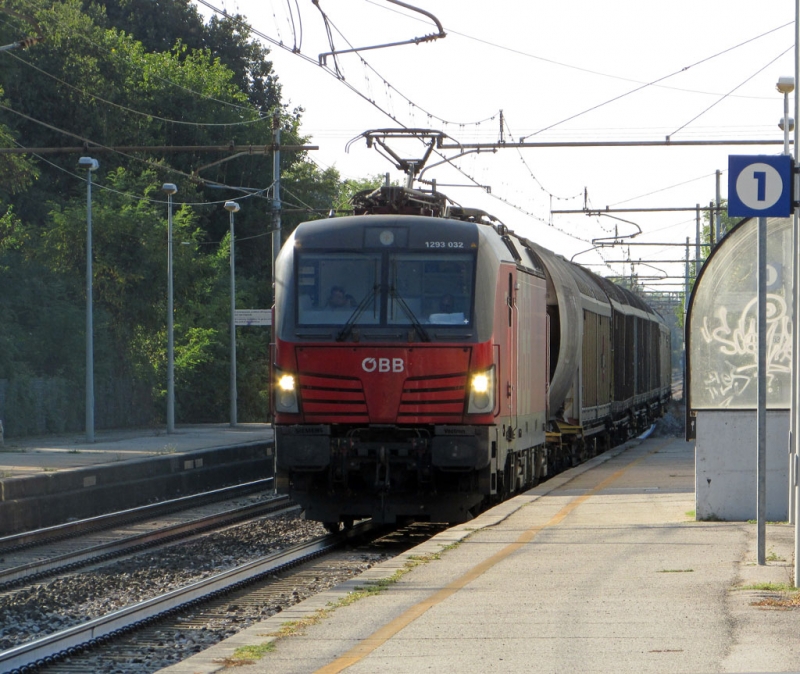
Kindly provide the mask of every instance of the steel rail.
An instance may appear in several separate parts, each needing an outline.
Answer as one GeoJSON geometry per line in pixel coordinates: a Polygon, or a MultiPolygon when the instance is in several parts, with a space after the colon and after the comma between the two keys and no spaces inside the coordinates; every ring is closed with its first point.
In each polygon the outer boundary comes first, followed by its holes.
{"type": "Polygon", "coordinates": [[[276,499],[232,509],[152,531],[97,545],[43,560],[39,560],[5,570],[0,571],[0,590],[4,590],[21,582],[34,580],[61,570],[71,570],[90,563],[109,559],[205,531],[209,529],[229,524],[267,512],[280,514],[298,510],[299,506],[292,504],[287,496],[281,496],[276,499]]]}
{"type": "Polygon", "coordinates": [[[235,497],[238,492],[247,493],[260,489],[273,481],[270,477],[251,482],[222,488],[116,512],[26,532],[0,537],[0,553],[8,552],[105,528],[172,511],[201,505],[206,502],[211,502],[235,497]]]}
{"type": "Polygon", "coordinates": [[[332,534],[300,544],[157,597],[119,610],[104,616],[21,645],[0,653],[0,671],[11,672],[27,667],[42,667],[74,654],[86,646],[95,647],[141,625],[147,624],[167,614],[256,580],[262,576],[269,575],[326,553],[342,545],[352,538],[362,535],[380,526],[368,521],[341,533],[332,534]]]}

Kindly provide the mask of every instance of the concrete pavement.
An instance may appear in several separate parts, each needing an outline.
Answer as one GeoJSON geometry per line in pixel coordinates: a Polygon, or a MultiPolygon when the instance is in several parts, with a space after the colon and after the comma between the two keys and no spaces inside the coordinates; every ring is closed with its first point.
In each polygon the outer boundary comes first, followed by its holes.
{"type": "Polygon", "coordinates": [[[694,445],[672,437],[632,442],[569,471],[463,525],[450,529],[397,559],[374,568],[359,577],[255,625],[190,660],[162,671],[177,674],[229,671],[239,674],[372,673],[442,672],[800,672],[799,614],[790,608],[755,605],[766,599],[786,600],[788,595],[751,588],[761,583],[789,583],[792,569],[793,527],[769,524],[767,533],[768,565],[756,566],[754,523],[694,522],[694,445]],[[239,646],[270,643],[274,644],[261,660],[225,669],[239,646]],[[347,593],[382,579],[392,580],[384,592],[335,608],[347,593]],[[273,636],[288,623],[296,625],[291,636],[273,636]]]}

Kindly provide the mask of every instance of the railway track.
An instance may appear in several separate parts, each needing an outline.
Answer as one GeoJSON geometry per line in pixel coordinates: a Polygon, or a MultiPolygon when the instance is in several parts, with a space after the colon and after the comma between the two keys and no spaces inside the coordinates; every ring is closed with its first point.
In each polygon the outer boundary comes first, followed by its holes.
{"type": "Polygon", "coordinates": [[[263,492],[272,485],[272,477],[251,482],[222,488],[125,510],[45,528],[0,537],[0,555],[37,546],[49,545],[64,540],[107,530],[158,517],[164,517],[172,513],[179,512],[245,496],[257,492],[263,492]]]}
{"type": "Polygon", "coordinates": [[[245,504],[219,509],[218,503],[211,513],[198,516],[196,507],[183,512],[179,522],[169,523],[173,520],[150,519],[132,528],[112,528],[101,533],[89,536],[73,532],[71,537],[48,542],[32,547],[5,554],[0,560],[0,592],[30,582],[145,550],[267,514],[280,514],[298,511],[286,495],[245,504]]]}
{"type": "Polygon", "coordinates": [[[175,661],[175,645],[185,641],[184,658],[224,638],[250,622],[273,614],[317,592],[329,588],[441,530],[439,525],[412,526],[407,533],[394,532],[374,543],[353,549],[366,536],[374,536],[381,530],[370,522],[362,522],[350,530],[314,538],[178,589],[27,643],[0,653],[0,671],[20,673],[30,671],[63,672],[153,672],[175,661]],[[232,611],[249,613],[249,619],[228,618],[232,611]],[[204,644],[198,636],[211,636],[212,641],[204,644]]]}

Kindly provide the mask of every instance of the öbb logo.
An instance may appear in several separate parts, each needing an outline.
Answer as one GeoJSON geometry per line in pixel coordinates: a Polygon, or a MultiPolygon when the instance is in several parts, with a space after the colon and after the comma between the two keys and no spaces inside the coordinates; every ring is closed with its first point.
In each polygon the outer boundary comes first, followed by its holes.
{"type": "Polygon", "coordinates": [[[391,372],[398,373],[404,371],[404,362],[402,358],[374,358],[368,357],[363,360],[361,365],[363,370],[368,373],[376,372],[384,373],[391,372]]]}

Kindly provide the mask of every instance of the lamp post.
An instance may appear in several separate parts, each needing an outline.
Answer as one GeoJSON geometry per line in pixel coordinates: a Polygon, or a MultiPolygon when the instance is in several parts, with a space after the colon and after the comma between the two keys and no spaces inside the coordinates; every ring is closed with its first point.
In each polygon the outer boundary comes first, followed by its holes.
{"type": "Polygon", "coordinates": [[[789,134],[794,128],[794,119],[789,116],[789,94],[794,91],[795,83],[793,77],[780,77],[776,87],[778,91],[784,95],[784,113],[783,118],[779,121],[779,126],[784,133],[784,154],[789,156],[789,134]]]}
{"type": "MultiPolygon", "coordinates": [[[[795,498],[794,479],[795,462],[794,457],[794,449],[791,445],[795,444],[794,436],[797,434],[795,412],[798,400],[797,375],[797,339],[795,334],[792,352],[792,383],[790,397],[790,438],[789,457],[790,461],[789,470],[789,496],[788,519],[789,523],[794,523],[794,502],[795,498]]],[[[784,113],[779,123],[779,128],[784,132],[784,144],[783,153],[789,156],[789,134],[794,128],[794,121],[789,115],[789,95],[795,88],[793,77],[780,77],[776,89],[784,96],[784,113]]],[[[797,263],[799,242],[796,228],[793,227],[792,233],[793,255],[793,269],[792,292],[796,296],[797,291],[798,273],[797,263]]],[[[791,302],[794,309],[797,300],[791,302]]]]}
{"type": "Polygon", "coordinates": [[[236,344],[235,321],[235,269],[234,228],[234,214],[240,210],[239,204],[234,201],[225,201],[224,208],[230,213],[230,351],[230,426],[233,427],[237,425],[237,399],[236,376],[236,344]]]}
{"type": "Polygon", "coordinates": [[[79,166],[87,169],[87,201],[86,290],[86,377],[85,422],[86,442],[94,443],[94,386],[93,363],[93,306],[92,291],[93,281],[92,258],[92,200],[91,196],[92,172],[99,167],[98,161],[90,157],[81,157],[78,162],[79,166]]]}
{"type": "Polygon", "coordinates": [[[168,195],[168,294],[167,317],[168,346],[167,351],[167,433],[174,433],[174,345],[173,312],[173,247],[172,224],[172,197],[177,191],[176,185],[171,183],[163,183],[162,190],[168,195]]]}

